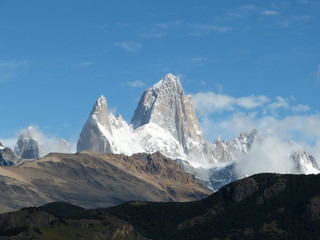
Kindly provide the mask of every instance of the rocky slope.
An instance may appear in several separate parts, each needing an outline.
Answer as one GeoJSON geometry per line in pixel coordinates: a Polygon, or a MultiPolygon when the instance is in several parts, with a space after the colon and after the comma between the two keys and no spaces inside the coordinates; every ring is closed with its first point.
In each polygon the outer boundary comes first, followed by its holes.
{"type": "Polygon", "coordinates": [[[180,203],[129,202],[115,207],[104,209],[88,210],[63,203],[52,203],[39,208],[31,208],[12,213],[0,215],[0,236],[10,235],[16,239],[23,239],[23,236],[35,237],[43,239],[62,239],[68,237],[68,239],[78,239],[79,235],[88,234],[90,239],[100,233],[100,239],[107,235],[111,239],[160,239],[164,240],[179,239],[187,240],[217,239],[314,239],[320,239],[320,175],[292,175],[270,174],[259,174],[229,184],[207,198],[200,201],[180,203]],[[112,238],[119,235],[123,238],[112,238]]]}
{"type": "Polygon", "coordinates": [[[31,206],[36,206],[54,201],[64,201],[90,208],[111,206],[117,204],[127,201],[137,200],[154,201],[188,201],[203,198],[212,192],[205,187],[192,175],[187,173],[178,165],[173,161],[165,157],[159,153],[149,154],[136,154],[130,157],[123,155],[117,155],[111,154],[105,155],[101,155],[90,152],[83,152],[75,154],[62,154],[52,153],[41,159],[31,162],[26,162],[14,167],[0,167],[0,212],[4,212],[18,209],[22,207],[31,206]]]}
{"type": "Polygon", "coordinates": [[[12,150],[10,148],[4,147],[0,142],[0,166],[11,166],[17,164],[19,160],[12,150]]]}

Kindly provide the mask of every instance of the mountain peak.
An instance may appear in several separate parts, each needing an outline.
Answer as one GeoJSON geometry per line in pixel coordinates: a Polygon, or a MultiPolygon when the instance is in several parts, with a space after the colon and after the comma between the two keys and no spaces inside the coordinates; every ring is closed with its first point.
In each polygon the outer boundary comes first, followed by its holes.
{"type": "Polygon", "coordinates": [[[94,105],[89,117],[86,122],[81,132],[80,137],[77,144],[77,150],[78,152],[86,150],[90,150],[99,153],[108,153],[113,151],[110,141],[106,138],[112,135],[112,130],[109,119],[110,115],[109,114],[107,100],[102,94],[97,100],[94,105]]]}
{"type": "Polygon", "coordinates": [[[152,87],[148,89],[159,92],[165,92],[173,94],[183,94],[183,90],[182,86],[178,77],[170,73],[169,72],[166,76],[152,87]]]}
{"type": "Polygon", "coordinates": [[[36,159],[42,157],[43,157],[44,153],[43,147],[39,140],[40,136],[40,135],[37,131],[37,129],[32,126],[28,127],[22,131],[15,146],[14,151],[17,156],[21,159],[36,159]]]}
{"type": "Polygon", "coordinates": [[[106,98],[102,95],[97,99],[97,100],[90,114],[92,119],[97,121],[100,124],[104,126],[108,125],[109,123],[109,115],[108,106],[106,98]]]}
{"type": "Polygon", "coordinates": [[[152,123],[167,131],[178,141],[184,152],[186,154],[203,155],[202,153],[207,153],[207,143],[197,118],[191,97],[185,95],[182,87],[179,78],[169,73],[160,81],[150,88],[147,88],[143,94],[140,100],[137,108],[132,119],[132,124],[135,129],[147,124],[152,123]]]}

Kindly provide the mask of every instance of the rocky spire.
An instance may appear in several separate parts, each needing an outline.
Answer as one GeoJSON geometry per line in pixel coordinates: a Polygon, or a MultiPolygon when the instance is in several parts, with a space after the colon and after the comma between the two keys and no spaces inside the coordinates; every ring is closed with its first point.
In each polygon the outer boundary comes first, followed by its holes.
{"type": "Polygon", "coordinates": [[[132,119],[133,128],[136,129],[146,124],[151,123],[156,124],[162,128],[167,129],[172,135],[180,143],[186,154],[194,154],[198,156],[204,156],[208,154],[207,143],[205,137],[198,121],[192,101],[191,96],[186,96],[184,92],[178,77],[168,73],[164,78],[152,87],[145,90],[140,100],[137,108],[132,119]]]}
{"type": "Polygon", "coordinates": [[[29,126],[29,127],[23,130],[19,136],[19,137],[14,149],[15,154],[21,159],[37,159],[44,156],[44,152],[43,147],[37,135],[38,135],[35,129],[31,126],[29,126]]]}
{"type": "Polygon", "coordinates": [[[0,142],[0,166],[11,166],[17,163],[19,160],[12,150],[10,148],[4,147],[0,142]]]}
{"type": "Polygon", "coordinates": [[[81,132],[80,137],[77,144],[77,150],[78,152],[86,150],[90,150],[99,153],[108,153],[113,152],[112,144],[108,136],[112,136],[112,131],[111,126],[109,120],[109,114],[107,102],[106,98],[104,96],[100,96],[93,107],[89,117],[86,122],[81,132]]]}

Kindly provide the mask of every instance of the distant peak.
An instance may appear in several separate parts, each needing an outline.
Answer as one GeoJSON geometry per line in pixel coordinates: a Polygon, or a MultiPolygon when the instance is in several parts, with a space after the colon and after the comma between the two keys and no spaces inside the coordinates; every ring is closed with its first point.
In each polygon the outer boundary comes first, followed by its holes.
{"type": "Polygon", "coordinates": [[[101,106],[104,104],[106,104],[107,101],[106,98],[102,95],[97,99],[96,104],[96,105],[101,106]]]}
{"type": "Polygon", "coordinates": [[[91,114],[91,118],[95,119],[97,121],[102,125],[104,125],[108,124],[109,120],[109,115],[108,106],[106,98],[102,95],[97,99],[97,100],[94,106],[93,107],[91,114]]]}
{"type": "Polygon", "coordinates": [[[172,91],[175,90],[179,92],[182,92],[183,90],[180,81],[178,77],[170,73],[168,73],[165,77],[153,86],[154,89],[158,89],[160,90],[164,89],[168,89],[172,91]]]}

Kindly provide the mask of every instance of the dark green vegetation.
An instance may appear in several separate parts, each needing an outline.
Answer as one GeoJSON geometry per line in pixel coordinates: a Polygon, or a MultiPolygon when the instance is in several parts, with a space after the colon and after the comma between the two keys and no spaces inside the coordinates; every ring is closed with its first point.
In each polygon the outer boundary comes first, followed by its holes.
{"type": "Polygon", "coordinates": [[[46,205],[40,208],[25,209],[14,213],[0,215],[0,234],[4,240],[9,235],[16,237],[12,239],[24,239],[18,237],[28,234],[39,239],[79,239],[78,233],[87,239],[143,239],[142,236],[149,239],[294,239],[320,239],[320,175],[291,175],[269,174],[259,174],[230,184],[222,188],[216,193],[201,201],[182,203],[173,202],[167,203],[130,202],[112,208],[89,210],[65,203],[55,203],[46,205]],[[42,221],[42,225],[29,225],[25,215],[28,211],[31,218],[37,214],[44,218],[53,218],[49,221],[42,221]],[[15,224],[10,227],[4,228],[4,221],[13,222],[14,214],[19,214],[21,220],[19,224],[15,224]],[[109,235],[105,238],[92,237],[91,233],[112,233],[112,228],[114,232],[120,232],[120,235],[109,235]],[[80,222],[88,228],[76,228],[80,222]],[[59,231],[66,232],[70,235],[59,235],[59,231]],[[61,236],[53,238],[52,236],[61,236]]]}

